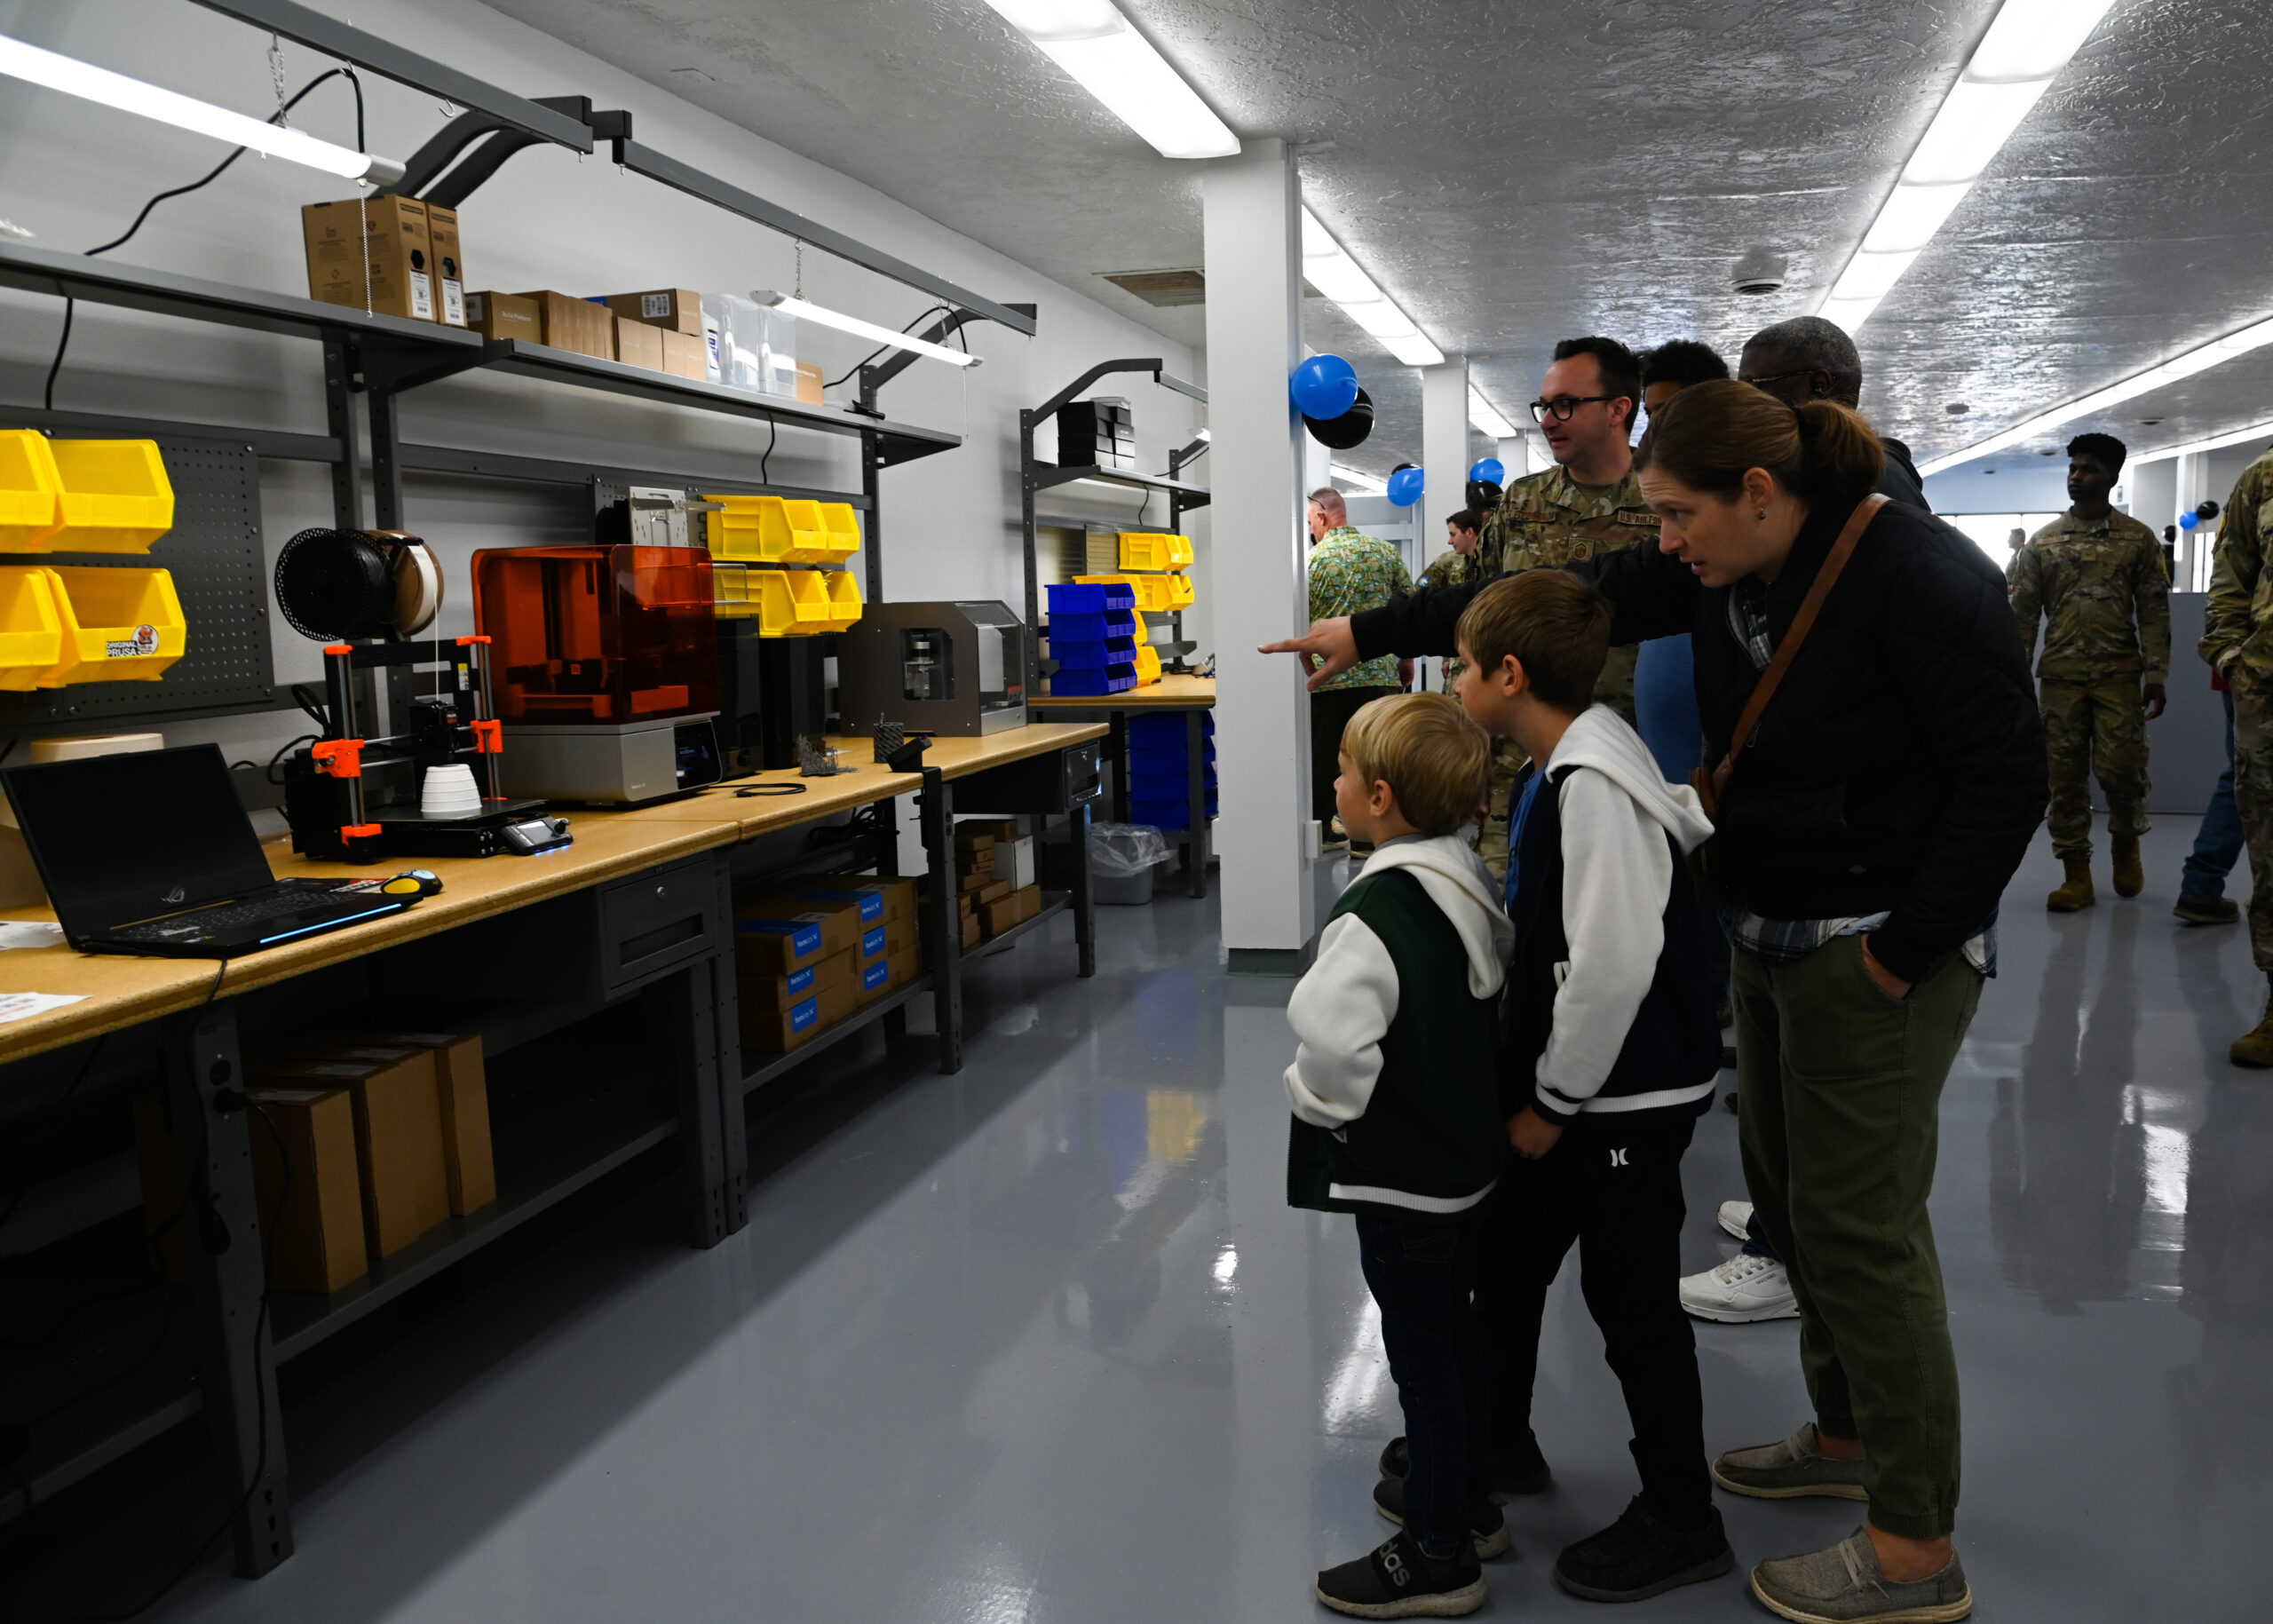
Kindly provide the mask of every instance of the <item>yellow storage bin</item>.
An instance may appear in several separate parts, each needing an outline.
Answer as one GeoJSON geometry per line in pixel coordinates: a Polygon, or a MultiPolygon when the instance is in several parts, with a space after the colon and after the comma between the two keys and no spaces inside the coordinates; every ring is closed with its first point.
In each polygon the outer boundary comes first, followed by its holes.
{"type": "Polygon", "coordinates": [[[62,522],[60,511],[61,484],[49,440],[34,430],[0,431],[0,551],[45,551],[62,522]]]}
{"type": "Polygon", "coordinates": [[[1149,631],[1141,609],[1132,609],[1129,614],[1134,625],[1134,639],[1140,646],[1146,644],[1149,640],[1149,631]]]}
{"type": "Polygon", "coordinates": [[[99,567],[60,567],[46,570],[60,624],[62,646],[58,664],[37,679],[38,686],[51,687],[87,682],[157,679],[186,652],[186,622],[168,570],[99,567]]]}
{"type": "Polygon", "coordinates": [[[1149,645],[1140,642],[1136,651],[1135,667],[1137,685],[1140,686],[1159,682],[1162,675],[1161,661],[1156,650],[1149,645]]]}
{"type": "Polygon", "coordinates": [[[1192,606],[1196,599],[1196,588],[1189,576],[1179,574],[1160,577],[1168,583],[1168,602],[1165,606],[1170,610],[1179,610],[1192,606]]]}
{"type": "Polygon", "coordinates": [[[143,553],[174,526],[174,497],[159,449],[153,440],[53,440],[50,445],[61,484],[60,505],[63,527],[48,545],[52,551],[143,553]]]}
{"type": "Polygon", "coordinates": [[[758,615],[762,607],[757,586],[751,580],[752,572],[745,564],[715,562],[712,573],[715,612],[719,619],[749,618],[758,615]]]}
{"type": "Polygon", "coordinates": [[[1134,590],[1137,611],[1165,612],[1170,607],[1170,576],[1160,574],[1118,574],[1100,575],[1082,575],[1074,577],[1075,582],[1088,584],[1127,583],[1134,590]]]}
{"type": "Polygon", "coordinates": [[[1193,563],[1194,554],[1190,538],[1180,535],[1148,533],[1121,533],[1119,536],[1119,561],[1122,570],[1162,571],[1180,570],[1193,563]]]}
{"type": "Polygon", "coordinates": [[[843,631],[851,629],[861,617],[864,603],[856,576],[850,571],[823,572],[830,613],[828,622],[821,630],[843,631]]]}
{"type": "Polygon", "coordinates": [[[49,571],[36,566],[0,567],[0,690],[29,691],[62,660],[62,630],[49,571]]]}
{"type": "Polygon", "coordinates": [[[841,562],[860,545],[857,516],[850,505],[766,495],[709,495],[704,500],[721,503],[721,511],[710,515],[707,535],[713,557],[763,563],[826,564],[841,562]]]}
{"type": "Polygon", "coordinates": [[[840,563],[858,551],[861,543],[861,531],[857,512],[850,503],[820,503],[818,506],[830,556],[825,562],[840,563]]]}

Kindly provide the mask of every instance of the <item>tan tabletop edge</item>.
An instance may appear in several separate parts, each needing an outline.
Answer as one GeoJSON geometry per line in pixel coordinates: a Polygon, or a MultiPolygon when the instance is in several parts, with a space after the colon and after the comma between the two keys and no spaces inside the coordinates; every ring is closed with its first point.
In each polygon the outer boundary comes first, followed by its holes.
{"type": "Polygon", "coordinates": [[[1041,695],[1028,700],[1028,707],[1055,709],[1129,710],[1151,708],[1212,708],[1216,701],[1216,679],[1187,675],[1163,677],[1158,683],[1110,695],[1041,695]]]}

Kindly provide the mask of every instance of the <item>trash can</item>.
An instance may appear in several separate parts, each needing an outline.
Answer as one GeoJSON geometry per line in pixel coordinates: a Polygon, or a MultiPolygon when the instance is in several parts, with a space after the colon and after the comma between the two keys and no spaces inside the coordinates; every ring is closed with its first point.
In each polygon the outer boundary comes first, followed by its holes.
{"type": "Polygon", "coordinates": [[[1144,905],[1152,900],[1153,871],[1171,855],[1160,832],[1152,826],[1106,822],[1095,825],[1091,830],[1090,854],[1093,900],[1099,905],[1144,905]]]}

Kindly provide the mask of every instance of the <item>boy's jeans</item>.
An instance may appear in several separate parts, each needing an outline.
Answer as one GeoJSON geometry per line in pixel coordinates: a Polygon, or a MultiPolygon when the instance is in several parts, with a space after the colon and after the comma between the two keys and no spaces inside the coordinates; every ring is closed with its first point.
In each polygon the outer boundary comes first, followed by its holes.
{"type": "Polygon", "coordinates": [[[2222,898],[2226,880],[2235,867],[2244,845],[2244,832],[2234,798],[2235,755],[2232,694],[2229,691],[2222,693],[2226,719],[2226,766],[2202,818],[2194,847],[2184,866],[2179,901],[2201,906],[2222,898]]]}
{"type": "Polygon", "coordinates": [[[1450,1557],[1468,1537],[1470,1470],[1482,1462],[1486,1418],[1481,1346],[1469,1305],[1474,1271],[1474,1242],[1467,1221],[1407,1222],[1359,1214],[1355,1217],[1364,1276],[1380,1311],[1383,1343],[1404,1414],[1409,1460],[1404,1501],[1405,1522],[1425,1554],[1436,1558],[1450,1557]]]}

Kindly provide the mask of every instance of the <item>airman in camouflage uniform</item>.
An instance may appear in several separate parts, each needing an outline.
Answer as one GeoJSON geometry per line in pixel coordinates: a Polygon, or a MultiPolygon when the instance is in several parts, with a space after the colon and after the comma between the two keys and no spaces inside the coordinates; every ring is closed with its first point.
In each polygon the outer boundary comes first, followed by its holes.
{"type": "Polygon", "coordinates": [[[2145,722],[2162,710],[2171,650],[2167,582],[2158,539],[2147,525],[2113,510],[2106,500],[2126,455],[2119,440],[2088,433],[2071,441],[2068,487],[2076,505],[2031,537],[2009,567],[2010,595],[2025,658],[2033,656],[2039,618],[2045,622],[2044,651],[2037,673],[2051,772],[2050,834],[2066,878],[2047,900],[2053,911],[2072,911],[2092,904],[2090,777],[2095,770],[2107,798],[2117,893],[2134,897],[2144,885],[2137,843],[2147,829],[2148,753],[2145,722]]]}
{"type": "MultiPolygon", "coordinates": [[[[2273,529],[2273,451],[2268,451],[2242,473],[2224,509],[2199,651],[2203,659],[2225,677],[2234,701],[2235,796],[2252,863],[2253,891],[2248,911],[2253,959],[2260,970],[2273,978],[2273,571],[2266,570],[2265,541],[2273,529]]],[[[2273,1067],[2273,1002],[2257,1027],[2236,1042],[2229,1052],[2236,1064],[2273,1067]]]]}
{"type": "MultiPolygon", "coordinates": [[[[1637,476],[1630,468],[1615,486],[1581,486],[1558,465],[1508,484],[1498,509],[1487,522],[1472,560],[1470,579],[1486,580],[1534,567],[1556,567],[1639,545],[1657,546],[1659,520],[1641,495],[1637,476]]],[[[1491,811],[1477,842],[1477,851],[1496,878],[1504,878],[1509,786],[1528,758],[1512,741],[1496,740],[1491,811]]],[[[1612,646],[1595,690],[1596,701],[1612,706],[1631,725],[1635,718],[1635,676],[1638,646],[1612,646]]]]}

